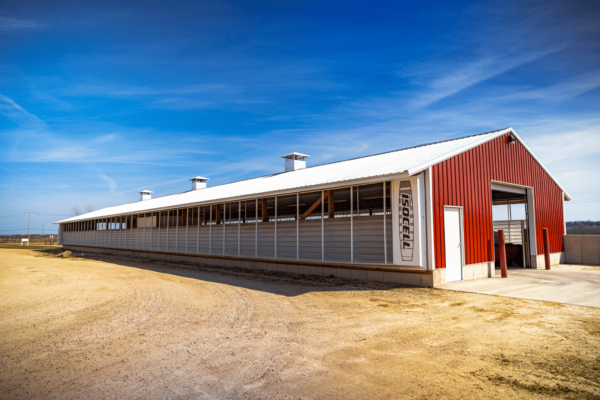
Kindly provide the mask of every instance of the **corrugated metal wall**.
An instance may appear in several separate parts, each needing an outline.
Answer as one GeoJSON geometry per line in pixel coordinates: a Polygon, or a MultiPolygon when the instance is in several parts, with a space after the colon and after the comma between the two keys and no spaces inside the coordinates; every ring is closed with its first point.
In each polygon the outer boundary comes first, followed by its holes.
{"type": "Polygon", "coordinates": [[[491,261],[494,255],[488,252],[488,241],[493,241],[493,230],[491,196],[491,180],[506,182],[533,187],[534,197],[537,253],[543,254],[542,228],[548,228],[549,233],[550,249],[552,253],[564,251],[563,239],[564,223],[562,200],[562,191],[519,142],[513,144],[507,149],[507,134],[432,167],[433,214],[436,269],[445,267],[445,259],[443,213],[443,205],[462,206],[464,218],[465,264],[473,264],[491,261]]]}
{"type": "MultiPolygon", "coordinates": [[[[299,244],[299,259],[303,261],[323,261],[323,255],[326,262],[351,263],[352,259],[351,226],[352,218],[346,217],[277,222],[277,255],[275,255],[275,221],[255,223],[193,226],[188,228],[184,226],[139,227],[123,229],[114,229],[83,231],[66,231],[62,233],[63,244],[75,244],[108,247],[186,253],[238,256],[238,229],[239,237],[240,256],[253,257],[266,258],[288,260],[297,260],[299,244]],[[223,231],[225,231],[225,253],[223,253],[223,231]],[[258,231],[258,242],[255,238],[258,231]]],[[[384,228],[387,241],[387,256],[388,264],[392,263],[392,216],[387,214],[385,228],[383,222],[383,215],[354,217],[354,262],[359,263],[384,263],[384,228]]]]}
{"type": "Polygon", "coordinates": [[[505,239],[506,243],[515,244],[523,244],[523,238],[526,228],[527,230],[526,220],[515,220],[511,221],[505,220],[507,221],[493,221],[493,227],[495,234],[494,239],[496,244],[498,244],[498,239],[497,234],[498,230],[504,230],[505,234],[505,239]]]}
{"type": "Polygon", "coordinates": [[[296,247],[297,243],[296,239],[297,235],[296,228],[296,221],[278,221],[277,226],[277,258],[280,259],[296,260],[297,256],[297,249],[296,247]]]}

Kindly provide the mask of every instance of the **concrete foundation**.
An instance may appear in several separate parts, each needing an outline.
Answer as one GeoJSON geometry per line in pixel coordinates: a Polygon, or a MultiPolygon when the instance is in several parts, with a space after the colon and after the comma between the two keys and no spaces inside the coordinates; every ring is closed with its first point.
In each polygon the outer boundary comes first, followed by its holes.
{"type": "MultiPolygon", "coordinates": [[[[545,257],[543,253],[539,255],[531,255],[531,269],[546,269],[545,261],[545,257]]],[[[564,264],[566,260],[565,252],[560,252],[558,253],[550,253],[551,266],[555,265],[564,264]]]]}
{"type": "Polygon", "coordinates": [[[485,278],[491,278],[495,277],[495,269],[494,262],[487,262],[483,263],[473,264],[463,266],[463,281],[485,278]]]}
{"type": "Polygon", "coordinates": [[[595,265],[600,265],[600,235],[565,235],[564,239],[566,258],[566,262],[570,264],[595,265]]]}
{"type": "MultiPolygon", "coordinates": [[[[253,270],[274,271],[297,274],[330,276],[367,281],[401,284],[423,287],[436,287],[446,284],[445,269],[437,269],[433,271],[400,269],[396,267],[392,267],[372,265],[354,265],[280,260],[245,258],[221,256],[212,256],[126,249],[119,249],[87,246],[65,245],[64,248],[74,252],[93,253],[161,260],[172,262],[182,262],[194,264],[226,268],[243,268],[253,270]]],[[[481,275],[478,271],[477,276],[481,275]]]]}

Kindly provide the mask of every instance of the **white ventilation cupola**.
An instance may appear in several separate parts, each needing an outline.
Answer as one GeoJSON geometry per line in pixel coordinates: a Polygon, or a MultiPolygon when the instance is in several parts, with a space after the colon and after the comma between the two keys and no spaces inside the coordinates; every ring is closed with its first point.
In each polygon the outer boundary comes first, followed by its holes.
{"type": "Polygon", "coordinates": [[[293,171],[306,168],[306,158],[311,156],[295,152],[280,157],[285,159],[285,172],[293,171]]]}
{"type": "Polygon", "coordinates": [[[143,201],[151,199],[151,196],[153,192],[148,190],[144,190],[139,192],[140,194],[140,201],[143,201]]]}
{"type": "Polygon", "coordinates": [[[191,178],[192,184],[192,190],[195,190],[202,189],[206,188],[207,183],[206,182],[210,179],[208,178],[203,177],[199,176],[196,176],[198,177],[191,178]]]}

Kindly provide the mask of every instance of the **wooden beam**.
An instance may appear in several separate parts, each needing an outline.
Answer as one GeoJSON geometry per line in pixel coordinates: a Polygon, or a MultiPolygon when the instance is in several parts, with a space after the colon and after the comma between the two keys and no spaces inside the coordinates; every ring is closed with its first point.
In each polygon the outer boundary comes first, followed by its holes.
{"type": "Polygon", "coordinates": [[[323,196],[324,197],[319,197],[311,207],[300,217],[300,220],[304,220],[307,217],[320,205],[323,200],[327,199],[330,193],[330,190],[326,190],[323,196]]]}
{"type": "Polygon", "coordinates": [[[334,193],[332,190],[328,198],[328,218],[334,218],[335,212],[334,197],[334,193]]]}

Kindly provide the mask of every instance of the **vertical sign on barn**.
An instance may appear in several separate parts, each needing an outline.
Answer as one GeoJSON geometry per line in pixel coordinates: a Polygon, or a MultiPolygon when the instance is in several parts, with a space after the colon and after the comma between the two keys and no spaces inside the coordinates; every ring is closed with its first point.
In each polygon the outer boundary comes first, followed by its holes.
{"type": "Polygon", "coordinates": [[[393,226],[394,248],[394,264],[415,267],[425,267],[423,260],[425,260],[424,254],[424,231],[421,226],[424,226],[424,184],[422,174],[405,179],[392,181],[392,204],[393,226]]]}
{"type": "Polygon", "coordinates": [[[402,261],[407,262],[412,262],[414,257],[414,210],[412,190],[410,179],[404,181],[400,181],[399,190],[398,218],[399,230],[400,253],[402,261]]]}

